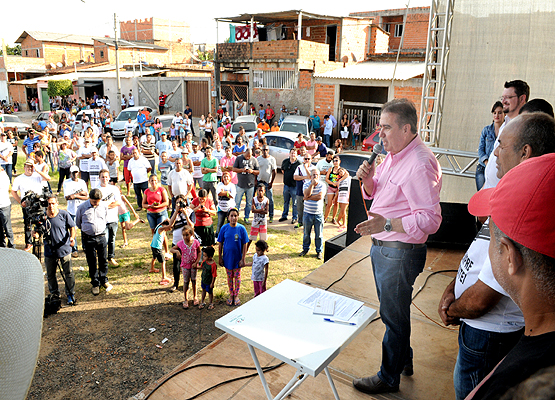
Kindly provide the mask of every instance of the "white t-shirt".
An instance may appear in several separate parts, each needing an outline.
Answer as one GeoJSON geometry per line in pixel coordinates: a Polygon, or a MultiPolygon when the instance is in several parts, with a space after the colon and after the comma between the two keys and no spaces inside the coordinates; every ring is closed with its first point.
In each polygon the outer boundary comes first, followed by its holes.
{"type": "Polygon", "coordinates": [[[212,156],[216,159],[218,160],[217,176],[220,177],[221,177],[222,173],[221,166],[219,165],[220,161],[225,155],[225,150],[223,149],[219,151],[218,151],[214,149],[212,152],[212,156]]]}
{"type": "Polygon", "coordinates": [[[43,179],[40,175],[36,174],[29,176],[22,174],[15,178],[14,182],[13,180],[12,190],[17,192],[18,190],[20,193],[20,198],[24,197],[26,192],[30,190],[38,195],[42,195],[43,182],[42,184],[43,179]]]}
{"type": "Polygon", "coordinates": [[[13,154],[13,149],[14,149],[12,144],[6,141],[7,142],[1,142],[0,140],[0,154],[8,158],[7,159],[7,161],[0,159],[0,165],[3,165],[12,164],[12,157],[7,157],[8,156],[8,155],[11,151],[13,154]]]}
{"type": "MultiPolygon", "coordinates": [[[[70,179],[66,179],[63,183],[63,189],[64,197],[66,197],[73,194],[83,192],[88,193],[87,185],[84,180],[80,179],[76,181],[70,179]]],[[[67,210],[69,214],[76,215],[77,207],[86,200],[74,199],[67,201],[67,210]]]]}
{"type": "Polygon", "coordinates": [[[462,293],[480,279],[482,282],[503,295],[502,299],[489,312],[482,316],[474,319],[461,319],[466,323],[476,329],[494,332],[513,332],[521,329],[524,325],[524,319],[522,313],[518,307],[496,281],[491,272],[491,264],[489,258],[488,251],[490,239],[489,224],[489,219],[484,224],[461,261],[457,275],[455,285],[455,296],[458,300],[462,293]]]}
{"type": "Polygon", "coordinates": [[[9,190],[8,190],[10,182],[9,183],[9,178],[6,172],[1,170],[0,175],[0,208],[4,208],[10,206],[11,204],[9,196],[9,190]]]}
{"type": "Polygon", "coordinates": [[[320,180],[324,182],[325,182],[326,177],[326,173],[323,173],[323,171],[326,171],[333,166],[333,162],[328,162],[325,158],[320,160],[316,163],[316,168],[321,172],[320,176],[320,180]]]}
{"type": "Polygon", "coordinates": [[[131,132],[133,132],[134,127],[134,123],[132,122],[126,122],[124,126],[125,135],[131,132]]]}
{"type": "Polygon", "coordinates": [[[99,176],[101,170],[104,169],[109,170],[104,160],[100,158],[93,160],[92,157],[89,161],[89,177],[91,184],[91,189],[98,188],[100,187],[100,183],[99,176]]]}
{"type": "Polygon", "coordinates": [[[121,195],[120,191],[118,187],[114,185],[109,184],[105,187],[99,186],[98,188],[102,193],[102,201],[108,209],[107,216],[107,223],[118,222],[118,207],[108,208],[109,205],[114,202],[121,202],[121,195]]]}
{"type": "Polygon", "coordinates": [[[130,158],[127,169],[131,172],[133,179],[133,184],[137,184],[149,181],[148,180],[148,168],[152,168],[150,164],[146,158],[140,155],[138,160],[135,160],[135,158],[130,158]]]}
{"type": "MultiPolygon", "coordinates": [[[[83,172],[88,172],[89,168],[88,170],[89,162],[90,158],[79,159],[79,163],[80,171],[83,172]]],[[[77,157],[79,157],[85,155],[91,154],[92,148],[92,146],[87,147],[83,146],[77,150],[77,157]]]]}
{"type": "MultiPolygon", "coordinates": [[[[101,147],[99,151],[99,156],[106,160],[108,151],[107,146],[108,145],[105,145],[101,147]]],[[[110,150],[114,151],[116,155],[116,157],[119,157],[120,153],[120,152],[116,145],[114,144],[112,144],[110,148],[110,150]]]]}
{"type": "Polygon", "coordinates": [[[253,256],[252,267],[252,271],[251,280],[253,281],[260,282],[264,281],[265,271],[265,265],[269,263],[269,258],[265,255],[259,256],[255,253],[253,256]]]}
{"type": "Polygon", "coordinates": [[[500,128],[492,150],[488,159],[484,174],[485,176],[485,182],[482,188],[483,189],[491,188],[496,187],[500,180],[497,176],[497,158],[494,153],[496,148],[499,146],[499,142],[498,138],[501,133],[506,125],[510,122],[510,118],[506,115],[504,122],[500,128]]]}
{"type": "Polygon", "coordinates": [[[171,186],[172,190],[171,191],[174,196],[182,195],[186,195],[188,191],[188,186],[193,186],[194,183],[191,174],[187,170],[183,169],[179,172],[173,170],[168,174],[167,181],[168,186],[171,186]]]}
{"type": "MultiPolygon", "coordinates": [[[[197,151],[197,153],[193,153],[195,152],[189,154],[189,159],[193,160],[193,163],[197,161],[200,162],[204,159],[204,155],[201,151],[197,151]]],[[[200,165],[196,166],[193,166],[193,175],[192,173],[193,178],[202,178],[203,176],[200,165]]]]}
{"type": "Polygon", "coordinates": [[[223,182],[219,182],[216,188],[216,193],[218,194],[223,191],[229,192],[231,194],[231,198],[223,197],[218,196],[218,210],[221,211],[226,212],[230,209],[236,206],[234,199],[236,195],[236,185],[230,182],[227,186],[223,182]]]}
{"type": "Polygon", "coordinates": [[[347,204],[349,203],[350,191],[351,182],[351,178],[349,175],[348,177],[341,181],[338,185],[338,203],[347,204]]]}

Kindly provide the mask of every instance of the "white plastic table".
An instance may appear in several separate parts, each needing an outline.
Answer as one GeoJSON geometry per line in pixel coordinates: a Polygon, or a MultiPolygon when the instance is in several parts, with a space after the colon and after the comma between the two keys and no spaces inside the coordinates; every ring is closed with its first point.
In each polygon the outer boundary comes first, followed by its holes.
{"type": "Polygon", "coordinates": [[[250,352],[261,380],[268,399],[280,400],[290,394],[309,376],[315,377],[324,369],[335,398],[339,400],[338,394],[327,366],[369,323],[377,311],[363,305],[351,321],[357,325],[347,325],[325,322],[323,316],[313,314],[312,310],[297,304],[300,300],[309,294],[314,288],[290,280],[286,280],[215,321],[215,326],[233,336],[247,343],[250,352]],[[290,381],[276,397],[272,397],[254,348],[255,347],[296,368],[296,373],[290,381]]]}

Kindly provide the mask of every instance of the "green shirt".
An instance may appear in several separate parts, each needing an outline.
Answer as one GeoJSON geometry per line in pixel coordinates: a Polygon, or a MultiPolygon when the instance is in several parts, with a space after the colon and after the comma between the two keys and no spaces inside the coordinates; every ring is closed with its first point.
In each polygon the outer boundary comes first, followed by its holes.
{"type": "MultiPolygon", "coordinates": [[[[218,162],[219,161],[215,158],[210,159],[212,160],[205,158],[201,160],[201,168],[205,168],[216,169],[217,171],[218,162]]],[[[213,172],[215,173],[207,173],[203,175],[203,181],[208,182],[216,182],[217,180],[217,172],[213,172]]]]}

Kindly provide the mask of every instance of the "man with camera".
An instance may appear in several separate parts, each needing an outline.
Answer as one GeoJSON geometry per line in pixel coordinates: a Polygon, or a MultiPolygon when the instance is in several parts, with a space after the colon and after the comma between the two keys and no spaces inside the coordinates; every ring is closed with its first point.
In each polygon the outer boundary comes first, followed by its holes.
{"type": "Polygon", "coordinates": [[[74,221],[67,211],[59,209],[59,204],[56,196],[52,194],[47,199],[48,204],[46,215],[48,223],[44,239],[44,253],[49,292],[53,295],[60,296],[56,274],[56,269],[59,262],[63,271],[67,301],[68,305],[75,305],[75,281],[72,266],[72,248],[75,244],[75,240],[76,230],[74,221]]]}
{"type": "Polygon", "coordinates": [[[42,195],[43,186],[43,182],[51,179],[49,175],[39,170],[35,170],[33,159],[27,159],[24,165],[24,174],[21,175],[15,178],[12,187],[12,195],[14,198],[22,207],[24,221],[25,239],[25,251],[32,251],[32,237],[31,220],[28,212],[25,208],[29,205],[23,200],[29,190],[37,195],[42,195]]]}

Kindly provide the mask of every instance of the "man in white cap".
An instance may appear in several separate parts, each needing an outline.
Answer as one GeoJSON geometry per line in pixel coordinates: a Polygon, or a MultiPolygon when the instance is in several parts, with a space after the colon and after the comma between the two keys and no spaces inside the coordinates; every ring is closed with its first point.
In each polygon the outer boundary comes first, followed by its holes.
{"type": "MultiPolygon", "coordinates": [[[[75,217],[78,206],[86,200],[88,199],[88,191],[86,182],[80,178],[79,168],[76,166],[70,166],[70,179],[66,179],[63,184],[63,193],[67,203],[67,211],[75,222],[75,217]]],[[[77,258],[78,252],[77,244],[76,242],[72,249],[72,255],[77,258]]]]}

